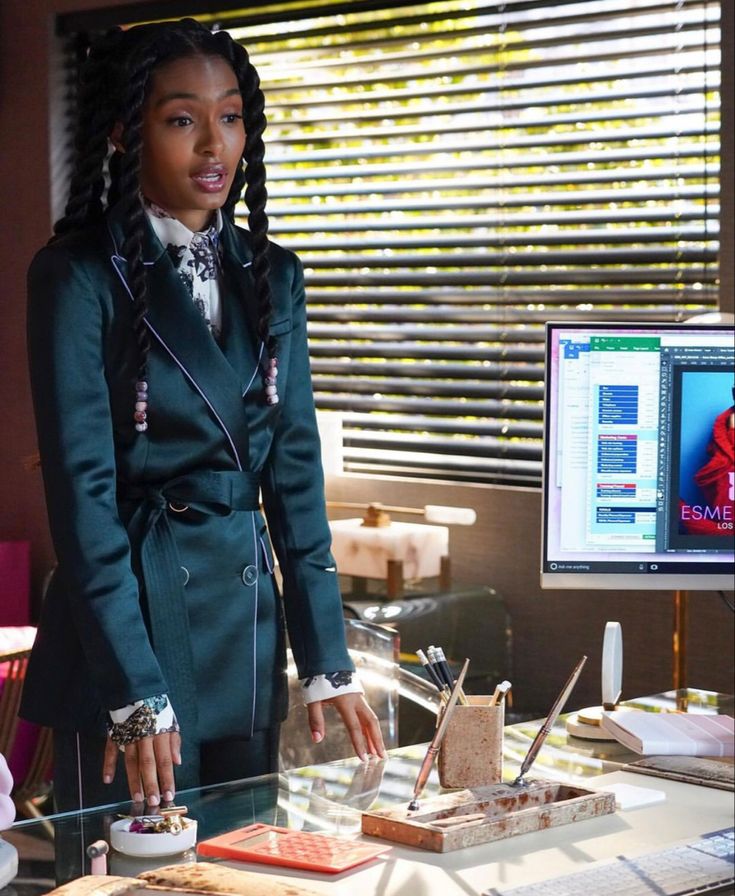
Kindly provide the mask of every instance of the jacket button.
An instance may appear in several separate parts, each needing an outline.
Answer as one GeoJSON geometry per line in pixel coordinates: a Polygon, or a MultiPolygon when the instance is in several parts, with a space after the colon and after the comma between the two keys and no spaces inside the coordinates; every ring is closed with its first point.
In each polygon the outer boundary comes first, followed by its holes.
{"type": "Polygon", "coordinates": [[[247,586],[252,586],[257,581],[258,575],[258,569],[253,565],[249,565],[244,568],[241,576],[243,583],[247,586]]]}
{"type": "Polygon", "coordinates": [[[188,584],[190,577],[189,570],[185,567],[181,565],[182,577],[182,585],[185,586],[188,584]]]}

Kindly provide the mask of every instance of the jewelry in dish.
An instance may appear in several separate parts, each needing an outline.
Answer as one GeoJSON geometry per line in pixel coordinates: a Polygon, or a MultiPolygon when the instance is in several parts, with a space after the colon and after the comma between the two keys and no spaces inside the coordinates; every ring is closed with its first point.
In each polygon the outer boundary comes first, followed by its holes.
{"type": "Polygon", "coordinates": [[[110,843],[115,850],[126,855],[141,857],[153,857],[177,854],[192,848],[196,844],[197,822],[192,819],[185,818],[187,811],[186,807],[173,807],[166,809],[162,809],[159,815],[128,816],[121,818],[110,826],[110,843]]]}

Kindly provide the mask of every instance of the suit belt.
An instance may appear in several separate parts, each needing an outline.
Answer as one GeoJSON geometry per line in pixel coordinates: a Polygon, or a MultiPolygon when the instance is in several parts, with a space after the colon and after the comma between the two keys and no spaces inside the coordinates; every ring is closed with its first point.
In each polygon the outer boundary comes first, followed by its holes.
{"type": "Polygon", "coordinates": [[[134,504],[136,508],[128,523],[128,532],[138,533],[141,569],[146,591],[153,646],[168,687],[168,694],[182,730],[182,764],[176,771],[177,789],[199,786],[199,746],[197,709],[192,650],[179,556],[168,512],[182,512],[190,508],[204,514],[225,515],[232,511],[255,511],[259,509],[259,477],[249,471],[204,471],[181,476],[162,484],[138,485],[118,484],[118,499],[121,505],[134,504]]]}

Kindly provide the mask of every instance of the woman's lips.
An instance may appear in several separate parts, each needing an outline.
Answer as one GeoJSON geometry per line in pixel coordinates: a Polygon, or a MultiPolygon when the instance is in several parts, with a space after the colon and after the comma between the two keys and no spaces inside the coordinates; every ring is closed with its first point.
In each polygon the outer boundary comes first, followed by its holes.
{"type": "Polygon", "coordinates": [[[221,191],[225,186],[227,178],[227,174],[225,169],[221,167],[212,167],[197,171],[191,178],[197,188],[207,193],[215,193],[221,191]]]}

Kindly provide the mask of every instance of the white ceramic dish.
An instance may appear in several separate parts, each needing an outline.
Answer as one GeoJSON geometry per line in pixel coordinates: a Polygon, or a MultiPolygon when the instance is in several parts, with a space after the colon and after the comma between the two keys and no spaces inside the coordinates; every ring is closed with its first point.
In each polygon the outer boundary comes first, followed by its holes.
{"type": "Polygon", "coordinates": [[[178,854],[194,847],[196,843],[197,829],[197,822],[192,819],[183,819],[183,830],[177,834],[165,832],[159,833],[148,833],[130,832],[131,819],[121,819],[112,823],[110,827],[110,842],[113,849],[125,855],[140,857],[154,857],[178,854]]]}

